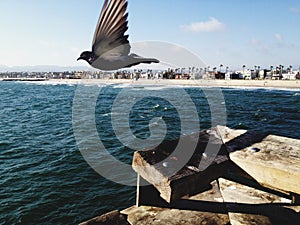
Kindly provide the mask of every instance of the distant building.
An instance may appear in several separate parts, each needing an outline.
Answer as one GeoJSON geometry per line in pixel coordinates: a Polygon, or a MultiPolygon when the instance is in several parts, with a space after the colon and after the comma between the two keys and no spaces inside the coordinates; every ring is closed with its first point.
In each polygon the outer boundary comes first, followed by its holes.
{"type": "Polygon", "coordinates": [[[296,80],[297,78],[296,77],[298,73],[298,71],[292,71],[288,72],[282,74],[282,79],[285,80],[296,80]]]}
{"type": "Polygon", "coordinates": [[[215,75],[215,79],[225,79],[225,73],[223,72],[218,71],[215,75]]]}
{"type": "Polygon", "coordinates": [[[236,72],[230,74],[230,79],[236,80],[239,79],[243,79],[243,76],[241,72],[240,71],[236,71],[236,72]]]}

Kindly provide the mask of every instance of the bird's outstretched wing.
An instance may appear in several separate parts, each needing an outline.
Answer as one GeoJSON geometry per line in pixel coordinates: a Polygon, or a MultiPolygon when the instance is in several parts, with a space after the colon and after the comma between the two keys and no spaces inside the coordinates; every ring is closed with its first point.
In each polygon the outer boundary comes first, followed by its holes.
{"type": "Polygon", "coordinates": [[[130,45],[128,39],[129,36],[124,34],[128,29],[128,23],[127,19],[128,17],[128,13],[126,13],[127,7],[127,0],[105,0],[98,22],[95,32],[92,45],[93,51],[98,57],[111,55],[112,57],[116,57],[124,55],[128,55],[130,51],[130,45]]]}

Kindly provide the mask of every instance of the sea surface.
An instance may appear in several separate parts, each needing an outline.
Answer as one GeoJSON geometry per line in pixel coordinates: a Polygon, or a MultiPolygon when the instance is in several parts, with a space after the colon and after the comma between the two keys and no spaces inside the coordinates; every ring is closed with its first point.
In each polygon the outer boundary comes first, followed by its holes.
{"type": "MultiPolygon", "coordinates": [[[[106,149],[114,158],[130,165],[134,151],[129,147],[133,137],[145,140],[153,135],[152,130],[164,129],[166,134],[165,139],[173,139],[185,134],[196,132],[195,128],[204,129],[209,128],[216,123],[221,123],[231,128],[255,130],[300,139],[300,90],[244,88],[224,88],[216,90],[212,88],[114,85],[105,85],[91,86],[60,84],[9,82],[0,82],[0,225],[27,224],[75,224],[113,210],[126,208],[135,204],[135,187],[116,183],[101,176],[90,167],[81,153],[80,144],[75,134],[74,121],[74,113],[78,113],[82,123],[82,130],[90,128],[83,125],[89,118],[87,114],[93,113],[98,138],[106,149]],[[78,97],[80,88],[87,93],[86,99],[92,99],[96,92],[95,111],[78,111],[78,97]],[[122,119],[127,117],[131,134],[117,132],[113,126],[113,122],[122,126],[126,127],[126,123],[122,119]],[[136,101],[129,113],[114,105],[125,104],[136,101]],[[184,122],[185,129],[181,128],[184,122]]],[[[95,159],[101,162],[101,156],[95,154],[95,159]]],[[[112,167],[107,169],[114,173],[118,170],[112,167]]],[[[77,122],[76,131],[81,128],[77,122]]],[[[87,131],[86,140],[90,138],[87,131]]],[[[88,156],[93,159],[93,154],[88,156]]],[[[113,175],[118,178],[118,173],[113,175]]],[[[162,138],[158,136],[153,139],[162,138]]],[[[135,179],[131,177],[125,179],[135,179]]]]}

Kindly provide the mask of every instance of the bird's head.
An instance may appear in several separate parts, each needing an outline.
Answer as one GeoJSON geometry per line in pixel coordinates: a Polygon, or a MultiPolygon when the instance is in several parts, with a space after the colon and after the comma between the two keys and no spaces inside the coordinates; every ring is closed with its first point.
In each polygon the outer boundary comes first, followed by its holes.
{"type": "Polygon", "coordinates": [[[92,52],[88,51],[83,51],[85,52],[82,52],[80,56],[77,60],[77,61],[80,60],[84,60],[88,62],[90,65],[94,60],[94,54],[92,52]]]}

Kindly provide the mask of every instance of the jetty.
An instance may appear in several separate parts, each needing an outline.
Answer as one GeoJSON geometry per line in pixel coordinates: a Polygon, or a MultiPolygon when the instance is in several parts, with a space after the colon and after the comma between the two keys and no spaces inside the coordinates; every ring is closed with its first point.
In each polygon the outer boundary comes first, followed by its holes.
{"type": "Polygon", "coordinates": [[[136,205],[121,211],[114,211],[82,223],[79,225],[150,225],[193,225],[197,224],[232,225],[265,225],[274,224],[295,225],[300,224],[300,140],[270,134],[244,130],[234,130],[224,126],[219,126],[183,137],[178,140],[162,142],[159,146],[138,151],[134,155],[132,165],[137,174],[137,188],[136,205]],[[189,148],[194,150],[189,156],[189,148]],[[181,153],[187,151],[186,155],[181,153]]]}

